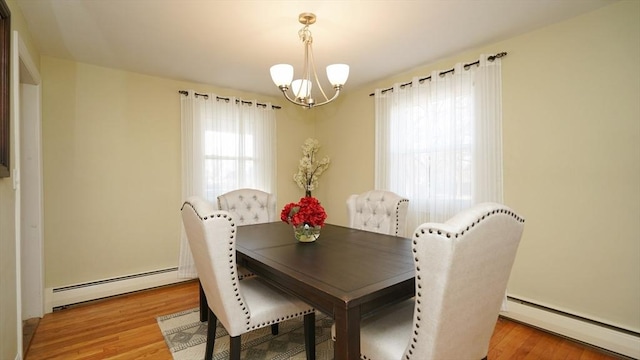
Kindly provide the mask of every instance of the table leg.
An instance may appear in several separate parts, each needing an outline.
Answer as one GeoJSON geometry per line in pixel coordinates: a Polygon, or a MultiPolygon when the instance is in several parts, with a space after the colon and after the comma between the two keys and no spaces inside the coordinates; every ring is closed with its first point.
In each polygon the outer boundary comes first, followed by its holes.
{"type": "Polygon", "coordinates": [[[350,309],[340,308],[334,309],[334,316],[336,335],[336,339],[334,353],[334,360],[341,360],[360,359],[360,307],[348,308],[350,309]]]}

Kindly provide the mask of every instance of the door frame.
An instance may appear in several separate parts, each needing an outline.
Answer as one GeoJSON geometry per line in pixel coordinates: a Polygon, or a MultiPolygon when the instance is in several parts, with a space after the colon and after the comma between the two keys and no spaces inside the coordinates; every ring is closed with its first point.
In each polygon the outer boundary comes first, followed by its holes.
{"type": "Polygon", "coordinates": [[[43,219],[44,209],[41,122],[41,79],[40,74],[25,44],[17,31],[12,31],[11,63],[12,125],[14,139],[13,152],[14,150],[13,172],[15,196],[16,276],[16,297],[18,340],[18,352],[22,354],[22,320],[33,317],[42,317],[44,313],[44,243],[43,219]],[[22,196],[23,187],[26,196],[22,196]],[[22,163],[26,165],[23,172],[22,163]]]}

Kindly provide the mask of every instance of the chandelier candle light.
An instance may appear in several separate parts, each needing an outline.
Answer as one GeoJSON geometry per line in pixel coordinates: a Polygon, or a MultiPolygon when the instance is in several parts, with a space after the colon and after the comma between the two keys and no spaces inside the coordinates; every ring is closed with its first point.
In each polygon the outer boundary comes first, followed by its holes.
{"type": "Polygon", "coordinates": [[[349,66],[345,64],[334,64],[327,66],[326,70],[328,79],[335,91],[334,95],[329,99],[326,95],[319,81],[315,66],[312,44],[313,40],[309,27],[316,22],[316,16],[311,13],[303,13],[299,15],[299,22],[305,26],[298,33],[301,40],[304,44],[305,49],[304,58],[304,64],[302,78],[293,80],[294,73],[293,66],[288,64],[278,64],[271,67],[270,71],[273,82],[278,86],[287,100],[295,104],[308,108],[324,105],[336,99],[348,78],[349,72],[349,66]],[[317,103],[311,94],[313,80],[324,98],[323,102],[317,103]],[[290,96],[288,91],[291,86],[293,97],[290,96]]]}

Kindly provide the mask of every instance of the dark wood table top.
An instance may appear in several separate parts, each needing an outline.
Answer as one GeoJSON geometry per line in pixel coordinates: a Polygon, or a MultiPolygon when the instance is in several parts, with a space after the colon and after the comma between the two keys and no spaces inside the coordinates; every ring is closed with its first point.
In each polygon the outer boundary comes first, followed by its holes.
{"type": "Polygon", "coordinates": [[[336,359],[359,359],[359,328],[360,318],[370,312],[415,295],[414,280],[415,273],[410,239],[381,234],[328,224],[323,227],[319,239],[311,243],[300,243],[294,238],[292,226],[281,222],[241,226],[237,228],[237,250],[238,263],[245,266],[275,286],[301,298],[319,310],[334,317],[336,324],[336,359]]]}

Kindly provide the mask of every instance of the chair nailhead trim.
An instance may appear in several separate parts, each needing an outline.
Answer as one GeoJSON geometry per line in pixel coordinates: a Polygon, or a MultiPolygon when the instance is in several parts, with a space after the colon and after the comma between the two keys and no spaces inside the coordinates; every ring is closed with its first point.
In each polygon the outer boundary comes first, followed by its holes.
{"type": "MultiPolygon", "coordinates": [[[[483,215],[469,226],[468,226],[459,233],[443,233],[448,238],[452,237],[457,238],[463,235],[476,225],[485,219],[492,215],[497,214],[505,214],[512,217],[517,221],[522,223],[526,221],[513,212],[506,209],[497,209],[489,212],[483,215]]],[[[439,235],[443,235],[442,231],[438,229],[428,228],[426,231],[430,234],[435,232],[439,235]]],[[[426,233],[424,228],[414,234],[416,238],[426,233]]]]}
{"type": "MultiPolygon", "coordinates": [[[[421,276],[418,256],[415,247],[417,244],[417,238],[426,233],[424,227],[414,234],[414,237],[412,241],[413,246],[414,260],[416,268],[416,293],[415,300],[417,305],[415,309],[416,310],[414,315],[417,320],[414,324],[414,329],[410,347],[407,351],[404,358],[408,360],[413,356],[414,345],[417,341],[420,327],[418,323],[421,319],[420,315],[422,302],[421,299],[422,295],[420,290],[422,289],[421,282],[421,276]]],[[[496,214],[505,214],[512,217],[519,222],[524,222],[524,219],[520,217],[512,211],[505,209],[495,209],[483,215],[469,226],[462,230],[461,232],[453,234],[447,232],[443,235],[445,236],[450,239],[452,237],[457,238],[467,232],[477,224],[489,217],[496,214]]],[[[429,228],[426,231],[427,232],[432,235],[435,231],[439,236],[444,234],[441,230],[429,228]]]]}
{"type": "Polygon", "coordinates": [[[400,220],[400,216],[399,211],[401,203],[406,202],[408,203],[410,201],[407,199],[400,199],[396,205],[396,212],[395,231],[395,235],[398,236],[399,234],[400,220]]]}
{"type": "MultiPolygon", "coordinates": [[[[221,218],[225,219],[229,222],[231,227],[228,235],[229,237],[227,250],[228,254],[229,271],[231,278],[233,289],[233,295],[240,308],[244,313],[246,317],[245,319],[247,326],[250,320],[250,316],[249,312],[239,291],[238,285],[238,281],[236,275],[235,243],[236,225],[232,217],[225,214],[221,214],[219,213],[215,215],[216,218],[221,218]]],[[[209,217],[213,217],[214,215],[210,215],[209,217]]],[[[205,216],[204,220],[208,219],[205,216]]]]}
{"type": "Polygon", "coordinates": [[[246,330],[248,331],[257,329],[270,325],[282,322],[282,321],[290,319],[308,314],[315,311],[315,309],[311,308],[311,309],[303,311],[304,312],[298,312],[291,314],[286,315],[280,318],[271,321],[260,323],[262,324],[256,324],[252,326],[248,326],[249,324],[247,321],[247,325],[246,330]]]}
{"type": "MultiPolygon", "coordinates": [[[[269,325],[279,323],[283,321],[315,312],[315,308],[310,308],[304,311],[288,314],[278,319],[256,325],[250,326],[250,314],[239,291],[237,277],[236,278],[235,241],[236,225],[231,216],[224,214],[213,214],[206,216],[201,216],[196,210],[194,205],[189,202],[185,201],[181,208],[181,212],[187,205],[191,207],[200,220],[206,220],[214,217],[227,219],[231,223],[231,228],[229,232],[229,245],[227,249],[228,253],[230,273],[233,287],[233,295],[235,298],[238,305],[245,315],[246,330],[249,331],[269,325]]],[[[217,203],[220,203],[219,198],[217,203]]]]}

